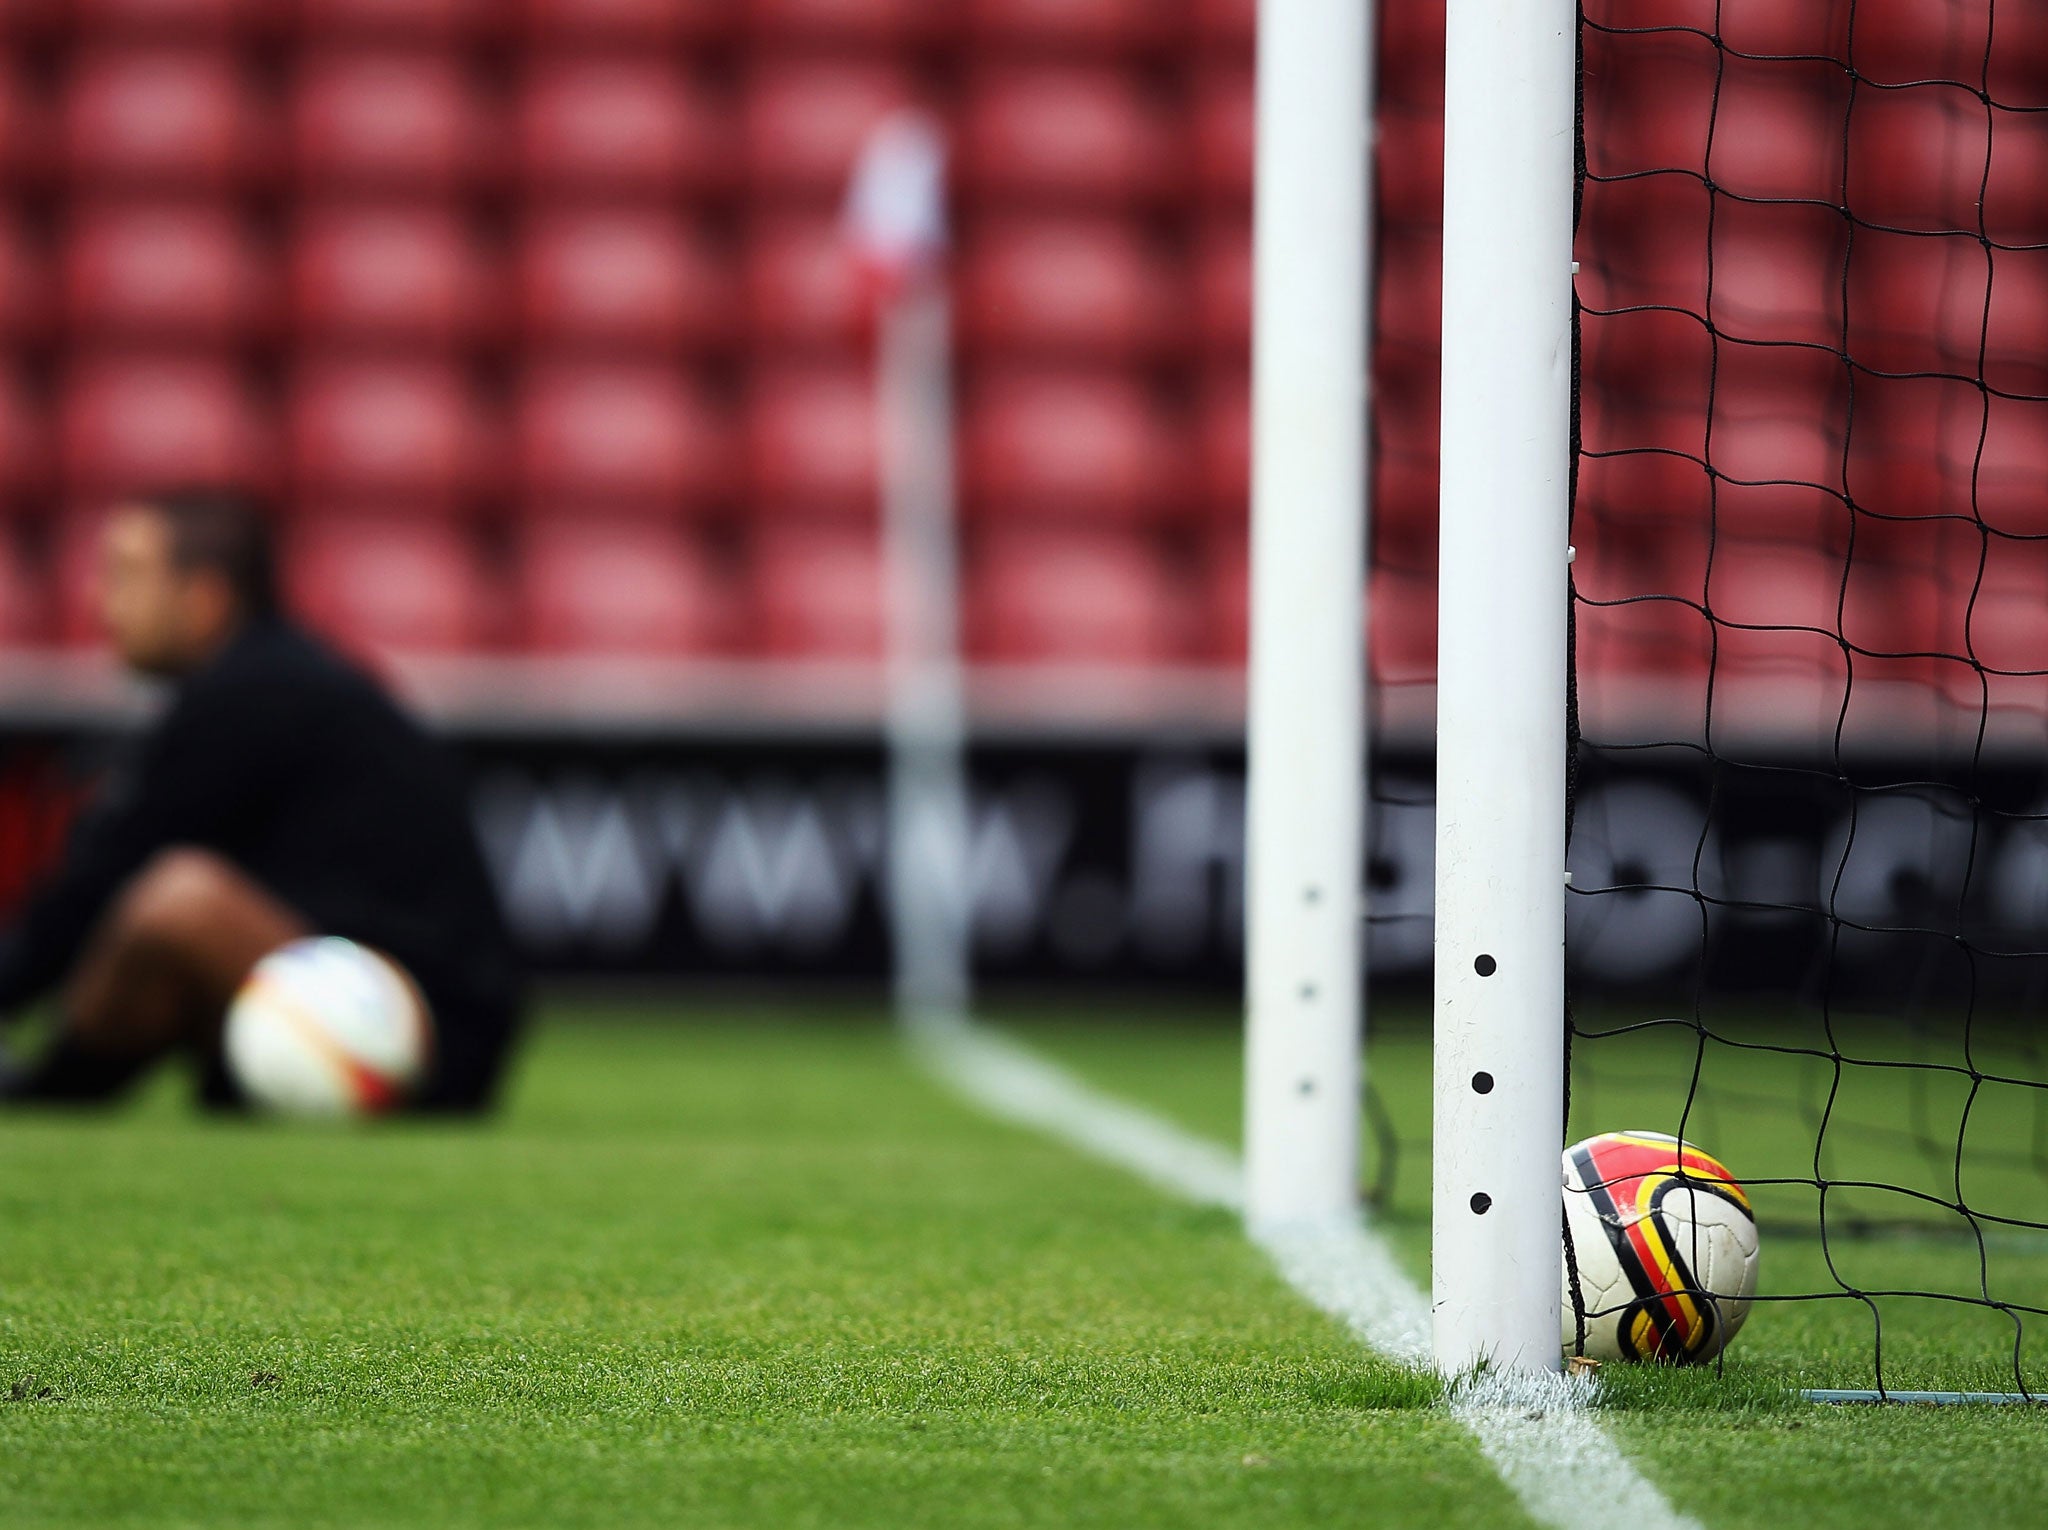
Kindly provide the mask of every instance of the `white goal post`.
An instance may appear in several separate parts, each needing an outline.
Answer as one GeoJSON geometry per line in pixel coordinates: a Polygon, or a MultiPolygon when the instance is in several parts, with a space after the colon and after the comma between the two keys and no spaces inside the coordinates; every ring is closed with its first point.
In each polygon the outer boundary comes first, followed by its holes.
{"type": "Polygon", "coordinates": [[[1560,1356],[1568,502],[1577,14],[1571,0],[1449,0],[1446,69],[1439,615],[1432,1265],[1435,1356],[1443,1371],[1556,1369],[1560,1356]]]}
{"type": "Polygon", "coordinates": [[[1361,1075],[1366,403],[1371,49],[1375,6],[1362,0],[1263,0],[1259,3],[1254,235],[1253,450],[1248,818],[1245,1139],[1247,1220],[1257,1227],[1326,1220],[1356,1214],[1361,1075]]]}

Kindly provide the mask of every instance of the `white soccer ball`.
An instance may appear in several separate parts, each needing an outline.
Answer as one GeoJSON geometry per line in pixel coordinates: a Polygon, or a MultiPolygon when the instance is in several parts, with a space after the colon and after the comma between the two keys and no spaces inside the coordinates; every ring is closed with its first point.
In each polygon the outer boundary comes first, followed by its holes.
{"type": "Polygon", "coordinates": [[[223,1047],[230,1070],[249,1099],[260,1108],[290,1115],[332,1117],[377,1114],[397,1107],[418,1083],[427,1064],[429,1033],[424,1004],[403,970],[378,953],[338,936],[295,940],[259,960],[237,995],[227,1016],[223,1047]]]}
{"type": "Polygon", "coordinates": [[[1743,1326],[1757,1286],[1759,1239],[1747,1195],[1722,1164],[1690,1143],[1653,1132],[1630,1131],[1595,1136],[1566,1149],[1563,1158],[1565,1218],[1570,1244],[1564,1275],[1562,1335],[1564,1351],[1604,1361],[1650,1359],[1683,1364],[1712,1360],[1743,1326]]]}

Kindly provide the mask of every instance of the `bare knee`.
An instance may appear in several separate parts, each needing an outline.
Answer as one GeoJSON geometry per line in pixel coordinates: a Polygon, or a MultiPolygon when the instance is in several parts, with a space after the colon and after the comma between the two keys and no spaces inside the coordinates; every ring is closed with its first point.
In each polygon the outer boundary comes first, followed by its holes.
{"type": "Polygon", "coordinates": [[[67,984],[65,1002],[70,1024],[82,1035],[136,1049],[210,1035],[248,971],[266,953],[308,931],[298,914],[224,857],[195,847],[174,847],[160,852],[132,877],[107,913],[67,984]]]}
{"type": "Polygon", "coordinates": [[[158,853],[130,880],[106,918],[101,942],[109,954],[130,953],[145,961],[168,960],[189,969],[207,990],[230,994],[257,960],[274,948],[309,932],[300,915],[233,863],[212,851],[191,847],[173,847],[158,853]]]}
{"type": "Polygon", "coordinates": [[[209,929],[225,925],[242,874],[223,859],[202,849],[179,847],[160,852],[129,880],[110,906],[65,988],[64,1005],[69,1026],[79,1037],[108,1050],[140,1055],[173,1043],[202,1029],[215,996],[200,975],[209,929]]]}
{"type": "Polygon", "coordinates": [[[157,853],[130,881],[111,912],[111,924],[120,939],[162,949],[182,946],[218,927],[222,918],[237,905],[249,883],[245,875],[218,854],[194,847],[173,847],[157,853]]]}

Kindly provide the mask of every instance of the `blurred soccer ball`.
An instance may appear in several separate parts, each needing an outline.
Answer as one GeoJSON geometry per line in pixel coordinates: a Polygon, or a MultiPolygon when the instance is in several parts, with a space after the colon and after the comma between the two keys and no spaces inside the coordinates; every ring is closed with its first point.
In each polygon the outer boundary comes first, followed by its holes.
{"type": "Polygon", "coordinates": [[[1567,1149],[1563,1155],[1565,1216],[1572,1258],[1565,1267],[1562,1335],[1565,1352],[1603,1360],[1652,1359],[1676,1363],[1704,1362],[1717,1356],[1745,1322],[1757,1284],[1759,1239],[1747,1196],[1721,1163],[1692,1145],[1662,1134],[1631,1131],[1594,1136],[1567,1149]],[[1578,1308],[1575,1312],[1571,1261],[1576,1260],[1578,1308]],[[1579,1313],[1583,1312],[1584,1344],[1578,1340],[1579,1313]]]}
{"type": "Polygon", "coordinates": [[[230,1069],[248,1098],[261,1108],[294,1115],[332,1117],[381,1113],[400,1104],[420,1079],[427,1061],[428,1026],[422,1002],[407,976],[386,958],[347,939],[319,936],[291,942],[261,959],[230,1006],[223,1045],[230,1069]]]}

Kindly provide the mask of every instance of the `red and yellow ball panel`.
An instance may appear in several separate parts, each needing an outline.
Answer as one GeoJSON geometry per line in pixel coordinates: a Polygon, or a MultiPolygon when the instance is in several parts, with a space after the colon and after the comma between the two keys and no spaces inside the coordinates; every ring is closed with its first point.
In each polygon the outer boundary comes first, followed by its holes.
{"type": "Polygon", "coordinates": [[[1624,1357],[1685,1361],[1707,1357],[1722,1343],[1716,1303],[1691,1265],[1685,1231],[1665,1214],[1664,1201],[1676,1189],[1723,1198],[1752,1216],[1747,1194],[1719,1159],[1661,1133],[1617,1132],[1590,1139],[1567,1152],[1578,1183],[1573,1190],[1587,1195],[1628,1281],[1632,1296],[1618,1336],[1624,1357]]]}

